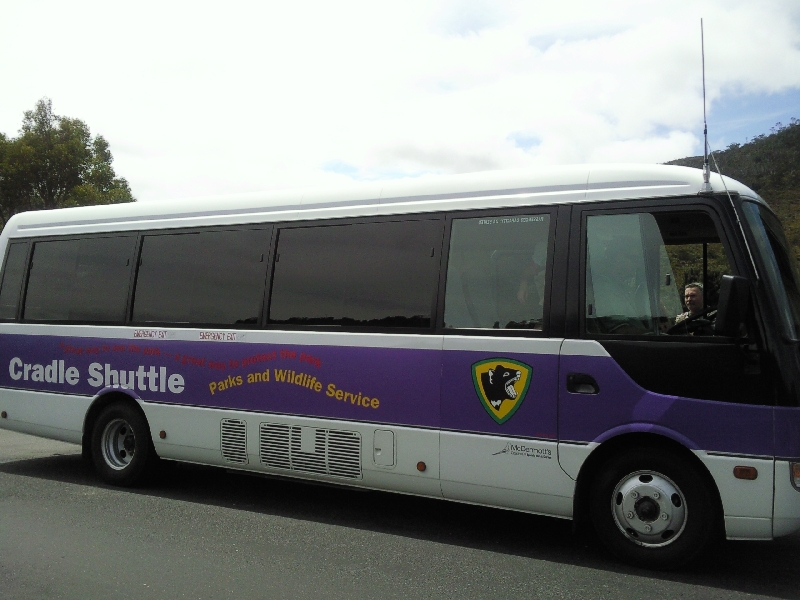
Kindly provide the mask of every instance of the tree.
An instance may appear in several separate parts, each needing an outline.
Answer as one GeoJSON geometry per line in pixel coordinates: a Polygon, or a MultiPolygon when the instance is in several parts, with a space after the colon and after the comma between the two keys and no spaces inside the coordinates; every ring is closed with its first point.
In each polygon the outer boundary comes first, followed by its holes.
{"type": "Polygon", "coordinates": [[[26,210],[50,209],[76,206],[130,202],[135,201],[126,180],[117,177],[112,166],[113,159],[107,141],[99,135],[92,138],[88,127],[83,121],[53,114],[51,99],[43,98],[37,102],[35,109],[24,113],[23,123],[18,137],[10,139],[0,133],[0,218],[3,226],[13,214],[26,210]]]}
{"type": "MultiPolygon", "coordinates": [[[[800,260],[800,120],[792,118],[789,125],[778,123],[770,129],[770,133],[757,136],[744,145],[732,144],[727,148],[715,153],[716,162],[711,161],[711,170],[716,172],[716,164],[724,174],[740,181],[761,195],[770,205],[782,222],[789,242],[800,260]]],[[[696,156],[676,160],[666,163],[698,168],[702,168],[703,156],[696,156]]]]}

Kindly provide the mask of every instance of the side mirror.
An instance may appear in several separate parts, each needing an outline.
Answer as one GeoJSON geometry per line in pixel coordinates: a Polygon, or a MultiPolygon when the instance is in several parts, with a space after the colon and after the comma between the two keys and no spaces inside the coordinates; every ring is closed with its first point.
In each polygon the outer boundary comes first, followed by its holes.
{"type": "Polygon", "coordinates": [[[746,278],[737,276],[723,275],[719,293],[719,300],[714,327],[714,334],[719,336],[734,337],[739,337],[741,326],[746,322],[747,314],[750,303],[750,283],[746,278]]]}

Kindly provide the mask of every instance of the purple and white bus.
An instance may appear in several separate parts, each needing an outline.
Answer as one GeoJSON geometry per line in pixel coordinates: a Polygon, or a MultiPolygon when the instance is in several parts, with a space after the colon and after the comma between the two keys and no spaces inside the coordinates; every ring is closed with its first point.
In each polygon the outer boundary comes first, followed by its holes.
{"type": "Polygon", "coordinates": [[[593,526],[604,543],[625,561],[657,568],[675,567],[691,559],[716,538],[764,540],[800,531],[800,272],[777,219],[759,196],[739,182],[712,176],[712,191],[703,191],[702,172],[680,166],[562,166],[541,171],[500,172],[200,201],[129,204],[24,213],[11,218],[0,236],[0,427],[80,444],[105,482],[124,486],[139,483],[157,458],[452,500],[560,517],[593,526]]]}

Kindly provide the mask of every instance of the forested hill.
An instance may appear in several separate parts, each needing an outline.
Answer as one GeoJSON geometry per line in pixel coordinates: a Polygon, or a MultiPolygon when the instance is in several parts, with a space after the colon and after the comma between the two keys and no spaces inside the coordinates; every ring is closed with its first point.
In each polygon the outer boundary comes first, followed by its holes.
{"type": "MultiPolygon", "coordinates": [[[[745,184],[762,196],[780,218],[786,230],[787,236],[800,259],[800,120],[793,118],[790,124],[785,126],[779,123],[772,129],[770,134],[764,134],[743,145],[733,144],[726,149],[714,153],[721,173],[745,184]]],[[[702,168],[703,156],[683,158],[671,161],[666,164],[678,165],[702,168]]],[[[713,160],[709,158],[711,170],[717,171],[713,160]]]]}

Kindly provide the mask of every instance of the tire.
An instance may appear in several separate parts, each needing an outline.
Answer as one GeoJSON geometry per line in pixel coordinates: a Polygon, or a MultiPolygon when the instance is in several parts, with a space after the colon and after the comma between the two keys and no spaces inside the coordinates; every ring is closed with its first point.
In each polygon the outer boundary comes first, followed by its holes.
{"type": "Polygon", "coordinates": [[[691,561],[713,541],[718,528],[719,512],[711,490],[697,469],[687,461],[662,450],[641,448],[629,450],[605,463],[592,485],[590,496],[590,513],[595,530],[605,546],[620,559],[635,566],[656,569],[674,569],[691,561]]]}
{"type": "Polygon", "coordinates": [[[95,469],[104,482],[118,486],[133,486],[142,481],[155,457],[147,421],[140,411],[127,403],[118,402],[110,405],[102,410],[93,427],[91,443],[91,455],[95,469]]]}

